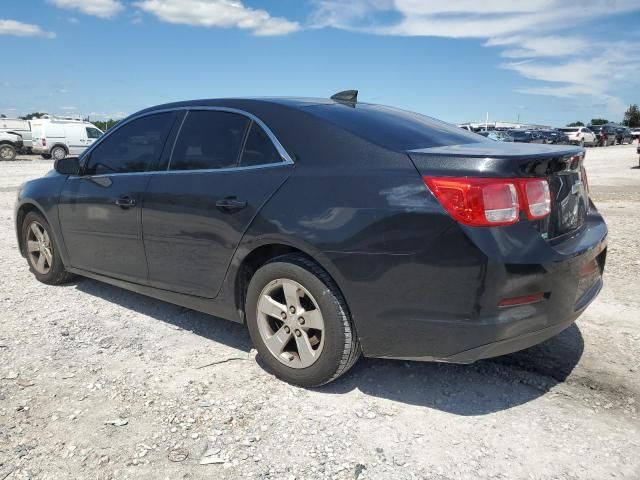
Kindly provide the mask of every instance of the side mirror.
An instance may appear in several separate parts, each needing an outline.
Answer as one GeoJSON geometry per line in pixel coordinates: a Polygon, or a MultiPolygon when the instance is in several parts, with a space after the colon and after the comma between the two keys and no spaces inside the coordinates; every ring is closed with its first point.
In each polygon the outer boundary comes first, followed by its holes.
{"type": "Polygon", "coordinates": [[[80,170],[80,166],[78,157],[68,157],[56,160],[54,163],[54,167],[55,171],[63,175],[78,175],[80,170]]]}

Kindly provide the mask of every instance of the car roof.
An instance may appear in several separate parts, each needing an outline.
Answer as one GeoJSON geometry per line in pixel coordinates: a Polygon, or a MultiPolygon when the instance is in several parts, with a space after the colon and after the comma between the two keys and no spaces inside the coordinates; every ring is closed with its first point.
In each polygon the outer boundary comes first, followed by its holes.
{"type": "Polygon", "coordinates": [[[310,152],[309,139],[312,136],[334,146],[339,138],[350,135],[393,152],[404,152],[418,148],[425,148],[457,144],[478,142],[478,136],[458,127],[424,115],[391,107],[364,102],[302,97],[251,97],[245,98],[205,99],[184,101],[154,106],[133,115],[174,108],[209,107],[236,109],[252,114],[264,122],[289,152],[310,152]]]}

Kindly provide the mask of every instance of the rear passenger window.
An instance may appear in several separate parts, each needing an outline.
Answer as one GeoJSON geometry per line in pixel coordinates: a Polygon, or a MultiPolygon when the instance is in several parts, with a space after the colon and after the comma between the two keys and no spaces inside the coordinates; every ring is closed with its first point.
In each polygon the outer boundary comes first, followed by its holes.
{"type": "Polygon", "coordinates": [[[202,110],[189,112],[180,131],[170,162],[170,170],[218,169],[236,167],[242,143],[249,123],[248,119],[240,115],[227,112],[202,110]]]}
{"type": "Polygon", "coordinates": [[[240,164],[240,166],[254,166],[278,163],[282,162],[282,159],[272,142],[265,132],[257,123],[253,122],[245,146],[240,164]]]}
{"type": "Polygon", "coordinates": [[[102,141],[91,153],[85,172],[88,175],[140,172],[146,171],[158,158],[161,154],[172,119],[172,113],[161,113],[147,116],[134,120],[119,128],[102,141]]]}

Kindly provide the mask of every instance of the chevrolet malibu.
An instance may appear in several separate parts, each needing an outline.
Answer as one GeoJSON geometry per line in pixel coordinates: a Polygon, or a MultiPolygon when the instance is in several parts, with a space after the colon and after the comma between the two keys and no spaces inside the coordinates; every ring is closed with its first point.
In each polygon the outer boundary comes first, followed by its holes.
{"type": "Polygon", "coordinates": [[[267,98],[186,101],[147,108],[122,121],[77,158],[58,159],[49,175],[24,183],[18,194],[15,215],[18,244],[37,280],[54,286],[81,275],[246,325],[257,351],[269,368],[282,379],[303,386],[317,386],[338,378],[361,356],[466,363],[527,348],[553,336],[572,324],[601,290],[608,229],[589,197],[583,149],[577,147],[495,142],[431,118],[403,110],[360,102],[355,91],[346,91],[327,99],[267,98]]]}

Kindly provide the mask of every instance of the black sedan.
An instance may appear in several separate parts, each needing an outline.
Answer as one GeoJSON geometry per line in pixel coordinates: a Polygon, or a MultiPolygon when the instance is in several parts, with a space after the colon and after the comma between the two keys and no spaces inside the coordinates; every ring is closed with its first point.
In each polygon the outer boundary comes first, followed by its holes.
{"type": "Polygon", "coordinates": [[[19,247],[37,280],[54,285],[69,281],[74,274],[88,277],[247,325],[249,333],[264,363],[283,379],[304,386],[319,386],[345,373],[361,356],[467,363],[529,347],[558,333],[574,322],[601,290],[608,229],[589,197],[581,148],[567,146],[531,145],[495,142],[431,118],[393,108],[359,102],[353,91],[329,99],[231,99],[188,101],[148,108],[118,123],[78,158],[59,159],[50,174],[23,184],[17,197],[15,219],[19,247]]]}

